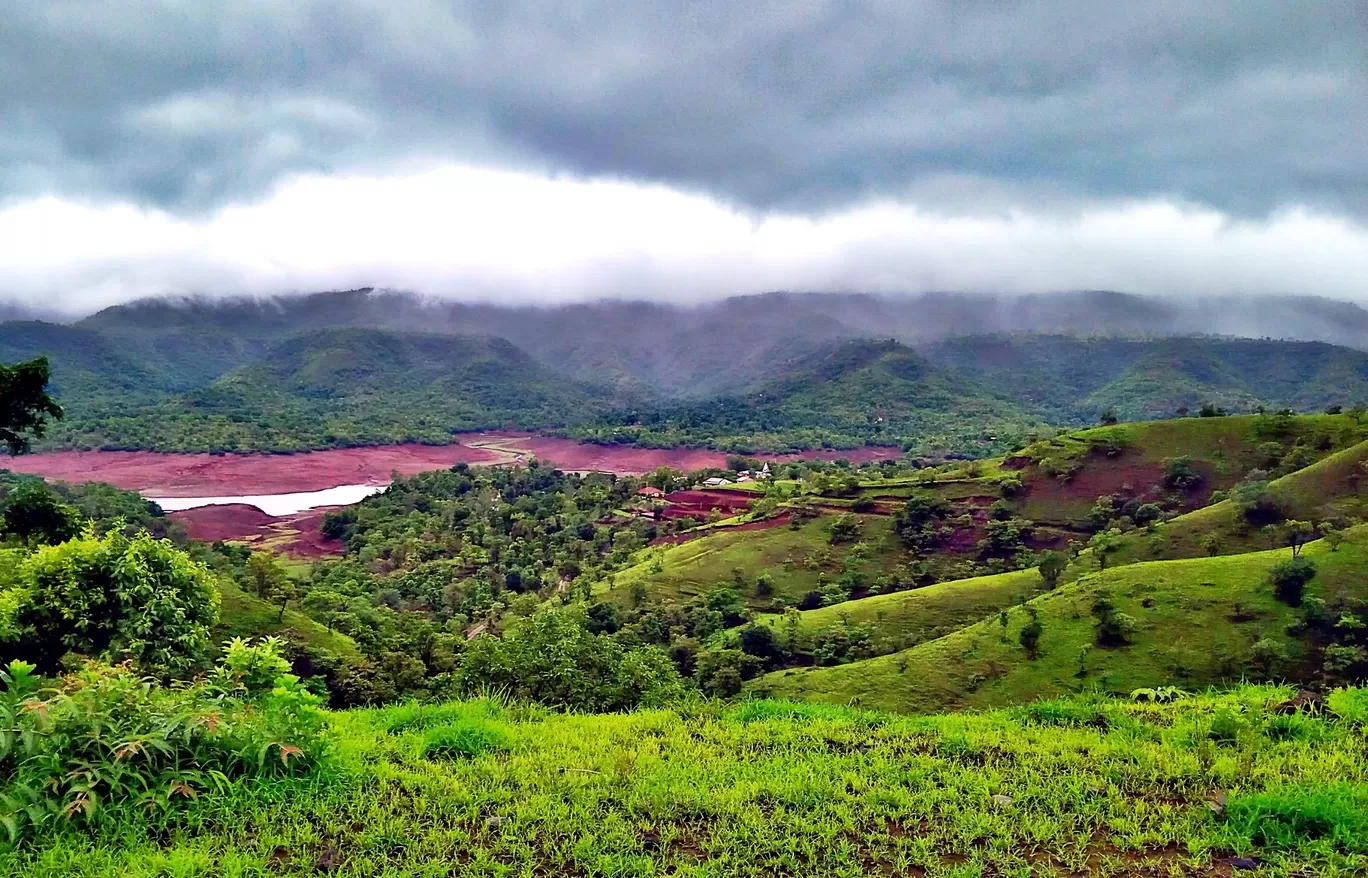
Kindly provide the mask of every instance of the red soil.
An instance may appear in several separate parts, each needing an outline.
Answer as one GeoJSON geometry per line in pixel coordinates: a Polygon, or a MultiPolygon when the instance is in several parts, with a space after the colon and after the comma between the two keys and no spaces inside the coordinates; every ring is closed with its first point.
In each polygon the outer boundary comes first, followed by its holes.
{"type": "MultiPolygon", "coordinates": [[[[594,470],[634,476],[665,466],[686,470],[725,466],[726,453],[699,449],[650,449],[577,443],[571,440],[518,433],[488,432],[458,435],[459,444],[436,446],[413,444],[281,454],[185,454],[119,451],[53,452],[16,457],[6,463],[9,469],[67,482],[100,481],[153,496],[180,497],[263,495],[314,491],[353,484],[388,485],[394,472],[406,475],[448,467],[461,462],[476,464],[520,463],[531,457],[565,470],[594,470]]],[[[304,557],[341,554],[342,544],[323,538],[318,529],[326,510],[319,509],[276,519],[251,506],[238,504],[194,509],[173,514],[194,539],[268,541],[288,554],[304,557]]],[[[738,510],[748,508],[750,499],[732,493],[680,492],[690,496],[671,501],[681,514],[705,518],[709,509],[738,510]]],[[[847,458],[854,462],[897,458],[901,451],[887,447],[869,447],[844,451],[819,451],[794,455],[759,455],[768,460],[847,458]]]]}
{"type": "Polygon", "coordinates": [[[332,508],[320,508],[278,518],[270,516],[253,506],[242,504],[203,507],[172,513],[168,517],[182,525],[191,538],[208,542],[223,540],[271,543],[272,547],[292,557],[311,558],[342,555],[346,546],[341,542],[324,537],[320,529],[323,518],[332,508]]]}
{"type": "Polygon", "coordinates": [[[279,520],[253,506],[242,504],[207,506],[168,514],[169,518],[183,526],[190,538],[210,542],[222,540],[239,540],[251,535],[260,534],[265,528],[279,520]]]}
{"type": "Polygon", "coordinates": [[[747,522],[739,525],[716,528],[702,529],[684,533],[660,537],[652,541],[650,545],[675,545],[690,541],[694,539],[713,534],[767,529],[788,523],[789,513],[783,512],[773,517],[757,521],[747,522]]]}
{"type": "Polygon", "coordinates": [[[406,475],[448,467],[458,462],[487,463],[501,459],[497,453],[464,445],[432,446],[407,444],[392,446],[329,450],[292,454],[173,454],[119,451],[54,452],[17,457],[5,463],[10,469],[68,482],[103,481],[121,488],[167,497],[227,496],[273,494],[315,491],[350,484],[389,484],[393,470],[406,475]]]}
{"type": "MultiPolygon", "coordinates": [[[[565,470],[596,470],[626,475],[647,473],[663,465],[685,470],[724,466],[726,453],[693,449],[653,449],[585,444],[558,438],[499,433],[461,434],[461,444],[434,446],[414,444],[316,451],[293,454],[181,454],[138,451],[74,451],[43,453],[13,458],[5,464],[10,469],[68,482],[103,481],[121,488],[167,497],[230,496],[316,491],[348,484],[388,484],[393,471],[406,475],[448,467],[456,463],[516,463],[531,456],[565,470]]],[[[781,456],[762,456],[770,460],[847,458],[855,462],[896,458],[901,452],[897,448],[868,447],[846,451],[820,451],[781,456]]]]}

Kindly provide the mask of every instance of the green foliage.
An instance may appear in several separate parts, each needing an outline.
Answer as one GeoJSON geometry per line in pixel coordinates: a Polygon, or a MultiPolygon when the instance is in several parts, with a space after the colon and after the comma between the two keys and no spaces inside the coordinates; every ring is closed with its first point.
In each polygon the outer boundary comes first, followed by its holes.
{"type": "MultiPolygon", "coordinates": [[[[56,824],[100,821],[109,812],[121,814],[168,809],[215,792],[239,778],[295,776],[313,771],[328,754],[329,743],[318,697],[304,690],[293,676],[279,675],[270,687],[241,687],[228,694],[215,682],[167,687],[137,675],[127,665],[111,666],[92,663],[57,682],[33,675],[32,666],[15,661],[0,678],[5,687],[0,701],[0,818],[12,841],[25,833],[39,833],[56,824]]],[[[262,644],[253,665],[261,667],[280,663],[271,644],[262,644]]],[[[237,678],[239,671],[225,668],[216,673],[216,681],[237,678]]]]}
{"type": "Polygon", "coordinates": [[[58,824],[9,856],[9,871],[30,878],[108,874],[137,878],[218,871],[224,874],[352,874],[378,863],[394,874],[422,874],[459,865],[476,875],[516,863],[533,874],[685,875],[717,868],[741,878],[773,875],[961,874],[969,861],[974,874],[1227,874],[1232,855],[1260,859],[1271,875],[1359,875],[1368,868],[1361,821],[1365,783],[1362,729],[1334,718],[1304,718],[1315,736],[1258,734],[1290,692],[1274,687],[1244,687],[1162,703],[1084,697],[1004,711],[909,717],[829,705],[757,700],[731,706],[692,701],[671,708],[611,715],[565,715],[477,702],[346,711],[333,715],[341,783],[314,777],[232,785],[221,794],[202,794],[179,827],[159,814],[143,821],[132,813],[107,832],[58,824]],[[424,755],[432,730],[450,726],[500,729],[495,748],[473,734],[474,747],[424,755]],[[1250,727],[1229,743],[1215,744],[1205,734],[1221,710],[1245,716],[1250,727]]]}
{"type": "Polygon", "coordinates": [[[74,537],[81,531],[80,514],[76,508],[61,501],[44,483],[37,481],[27,481],[10,491],[5,498],[3,514],[0,518],[0,527],[8,534],[15,534],[23,540],[44,544],[61,543],[74,537]]]}
{"type": "Polygon", "coordinates": [[[47,386],[52,374],[46,356],[11,365],[0,365],[0,442],[4,442],[12,456],[28,451],[31,437],[40,437],[44,435],[49,419],[62,419],[64,412],[47,393],[47,386]]]}
{"type": "Polygon", "coordinates": [[[100,538],[91,533],[58,545],[42,547],[24,562],[18,574],[28,593],[27,603],[18,616],[21,634],[11,653],[35,661],[41,668],[51,668],[67,652],[114,659],[132,658],[146,673],[178,675],[198,666],[208,654],[210,629],[218,618],[219,597],[210,571],[167,541],[155,539],[144,532],[129,539],[120,531],[112,531],[100,538]]]}
{"type": "Polygon", "coordinates": [[[518,699],[575,710],[617,710],[660,705],[681,694],[682,684],[677,670],[663,651],[653,646],[626,648],[614,639],[589,633],[583,611],[577,608],[558,609],[544,606],[527,618],[514,621],[501,637],[479,637],[466,652],[458,670],[458,682],[463,692],[503,692],[518,699]]]}
{"type": "Polygon", "coordinates": [[[1308,559],[1298,556],[1278,563],[1269,572],[1269,577],[1274,593],[1279,600],[1291,606],[1301,605],[1304,588],[1316,575],[1316,565],[1308,559]]]}
{"type": "Polygon", "coordinates": [[[1308,844],[1319,842],[1339,850],[1355,853],[1368,852],[1368,795],[1361,784],[1332,783],[1313,787],[1298,785],[1234,797],[1225,811],[1233,829],[1259,846],[1275,850],[1295,850],[1308,844]]]}
{"type": "Polygon", "coordinates": [[[427,758],[475,758],[485,754],[506,751],[512,746],[510,736],[501,724],[487,718],[475,716],[467,716],[456,722],[435,726],[425,730],[421,747],[422,755],[427,758]]]}
{"type": "Polygon", "coordinates": [[[1327,705],[1332,712],[1344,721],[1361,726],[1368,727],[1368,688],[1337,688],[1329,693],[1326,698],[1327,705]]]}
{"type": "Polygon", "coordinates": [[[1131,644],[1137,624],[1134,618],[1117,610],[1110,596],[1100,591],[1095,597],[1091,606],[1091,611],[1095,621],[1096,643],[1100,646],[1110,647],[1123,646],[1131,644]]]}

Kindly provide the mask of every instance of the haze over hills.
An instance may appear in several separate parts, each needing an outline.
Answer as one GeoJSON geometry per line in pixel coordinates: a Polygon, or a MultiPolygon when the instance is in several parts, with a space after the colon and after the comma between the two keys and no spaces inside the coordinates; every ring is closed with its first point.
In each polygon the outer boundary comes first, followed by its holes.
{"type": "Polygon", "coordinates": [[[460,303],[366,289],[257,300],[157,299],[106,309],[68,325],[28,320],[0,323],[0,358],[8,362],[48,354],[69,417],[47,439],[48,446],[205,450],[279,450],[402,441],[445,442],[456,431],[495,427],[566,430],[574,438],[649,445],[702,444],[739,451],[889,443],[923,451],[999,452],[1043,425],[1086,425],[1107,411],[1125,419],[1160,417],[1209,405],[1233,411],[1286,407],[1305,411],[1368,401],[1368,313],[1354,304],[1307,298],[1251,300],[1153,298],[1101,292],[1022,296],[931,294],[907,297],[772,293],[688,307],[646,302],[609,301],[539,308],[460,303]],[[1221,334],[1301,337],[1312,341],[1233,338],[1221,334]]]}

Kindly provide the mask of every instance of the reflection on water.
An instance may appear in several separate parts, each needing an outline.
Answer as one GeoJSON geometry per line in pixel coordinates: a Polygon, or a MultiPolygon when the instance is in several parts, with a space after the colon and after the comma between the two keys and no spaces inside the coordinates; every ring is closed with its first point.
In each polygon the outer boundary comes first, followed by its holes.
{"type": "Polygon", "coordinates": [[[356,503],[367,497],[385,490],[385,486],[367,485],[345,485],[319,491],[264,495],[207,497],[195,498],[163,498],[147,496],[167,512],[179,511],[213,505],[243,504],[256,507],[266,514],[278,517],[292,514],[319,507],[348,505],[356,503]]]}

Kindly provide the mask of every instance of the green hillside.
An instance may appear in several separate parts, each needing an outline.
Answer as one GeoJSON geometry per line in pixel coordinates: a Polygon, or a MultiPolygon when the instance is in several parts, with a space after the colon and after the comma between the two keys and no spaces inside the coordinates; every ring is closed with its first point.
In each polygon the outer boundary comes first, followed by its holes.
{"type": "MultiPolygon", "coordinates": [[[[148,368],[127,378],[126,396],[100,396],[88,380],[61,397],[69,412],[60,437],[69,443],[99,447],[192,451],[237,450],[288,450],[410,441],[443,443],[456,431],[505,426],[555,426],[613,405],[606,392],[563,379],[502,339],[410,334],[360,329],[330,329],[294,336],[267,347],[258,358],[187,392],[141,392],[167,370],[148,368]]],[[[106,369],[124,368],[113,362],[106,369]]]]}
{"type": "Polygon", "coordinates": [[[1334,404],[1345,406],[1368,403],[1368,352],[1323,343],[1209,337],[1117,338],[1025,334],[953,338],[922,347],[923,354],[934,364],[970,376],[995,392],[1019,401],[1030,411],[1053,423],[1090,422],[1109,409],[1125,420],[1169,417],[1182,408],[1194,412],[1207,403],[1235,412],[1247,412],[1261,405],[1273,410],[1289,407],[1301,411],[1315,411],[1334,404]]]}
{"type": "Polygon", "coordinates": [[[705,444],[742,450],[818,447],[852,447],[868,444],[902,445],[923,454],[938,451],[983,454],[1008,447],[1011,440],[1041,423],[1004,397],[993,394],[974,381],[932,365],[912,349],[893,341],[856,340],[829,345],[789,361],[775,376],[749,393],[689,405],[661,407],[611,419],[601,426],[576,430],[572,435],[604,441],[631,441],[652,445],[705,444]]]}
{"type": "MultiPolygon", "coordinates": [[[[1257,673],[1302,677],[1314,672],[1313,646],[1287,632],[1299,611],[1277,600],[1268,581],[1269,569],[1291,554],[1287,549],[1228,556],[1132,564],[1090,574],[1006,612],[1005,621],[992,615],[954,633],[893,654],[835,667],[776,671],[752,684],[752,691],[766,695],[920,712],[1002,705],[1094,689],[1115,692],[1169,685],[1191,688],[1233,682],[1257,673]],[[1129,644],[1098,644],[1097,595],[1106,594],[1116,609],[1135,621],[1129,644]],[[1041,628],[1036,658],[1021,644],[1021,630],[1032,621],[1032,610],[1041,628]]],[[[1368,598],[1368,586],[1360,575],[1368,561],[1368,531],[1359,528],[1337,552],[1318,542],[1304,550],[1317,569],[1306,594],[1327,601],[1368,598]]],[[[968,591],[973,582],[950,584],[968,591]]]]}

